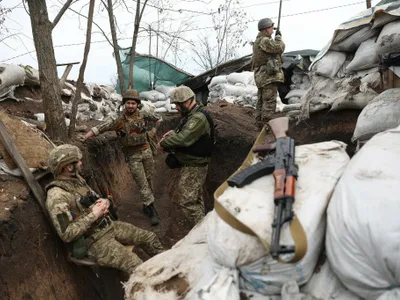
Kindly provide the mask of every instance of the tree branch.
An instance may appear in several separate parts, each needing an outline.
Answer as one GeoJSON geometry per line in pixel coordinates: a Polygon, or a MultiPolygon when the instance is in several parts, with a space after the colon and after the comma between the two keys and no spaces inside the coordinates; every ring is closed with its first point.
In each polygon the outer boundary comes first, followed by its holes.
{"type": "Polygon", "coordinates": [[[67,0],[67,1],[61,9],[55,18],[52,24],[53,29],[58,23],[63,15],[69,7],[73,0],[67,0]]]}

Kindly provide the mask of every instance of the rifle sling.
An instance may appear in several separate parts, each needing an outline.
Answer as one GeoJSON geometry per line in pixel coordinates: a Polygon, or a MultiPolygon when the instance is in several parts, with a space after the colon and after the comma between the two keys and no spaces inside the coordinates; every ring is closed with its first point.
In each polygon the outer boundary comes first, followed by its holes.
{"type": "MultiPolygon", "coordinates": [[[[217,200],[229,186],[226,180],[214,193],[214,208],[218,215],[222,219],[233,228],[243,233],[255,236],[260,240],[268,252],[270,251],[270,243],[255,233],[252,229],[241,222],[224,207],[217,200]]],[[[288,262],[278,258],[279,263],[294,263],[300,261],[305,255],[307,251],[307,240],[305,232],[299,220],[295,214],[293,219],[290,223],[290,230],[295,246],[295,252],[293,257],[288,262]]],[[[249,152],[246,158],[240,167],[232,175],[232,176],[251,165],[255,155],[251,150],[256,146],[262,144],[265,138],[266,133],[264,125],[252,148],[249,152]]]]}

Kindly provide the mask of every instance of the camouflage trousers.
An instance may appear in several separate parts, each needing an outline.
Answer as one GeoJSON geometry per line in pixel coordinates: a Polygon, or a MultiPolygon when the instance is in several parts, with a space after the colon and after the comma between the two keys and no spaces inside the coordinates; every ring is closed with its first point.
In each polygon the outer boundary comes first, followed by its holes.
{"type": "Polygon", "coordinates": [[[275,112],[276,108],[276,104],[278,88],[278,84],[272,83],[258,89],[258,100],[256,106],[256,110],[255,114],[257,127],[260,129],[265,125],[272,119],[283,116],[281,113],[275,112]]]}
{"type": "Polygon", "coordinates": [[[140,199],[144,205],[151,205],[154,201],[154,192],[152,178],[155,172],[153,155],[152,154],[151,149],[145,149],[147,150],[137,151],[128,156],[127,157],[128,164],[133,178],[137,185],[140,195],[140,199]]]}
{"type": "Polygon", "coordinates": [[[148,255],[153,256],[165,251],[157,236],[152,232],[138,228],[129,223],[116,221],[112,223],[113,229],[109,230],[105,235],[91,245],[88,250],[88,257],[101,266],[119,269],[128,273],[128,274],[132,273],[135,268],[142,263],[142,260],[134,253],[126,249],[123,245],[131,245],[138,246],[144,250],[148,255]]]}
{"type": "Polygon", "coordinates": [[[180,178],[175,196],[176,198],[176,204],[183,212],[188,220],[194,225],[198,223],[204,218],[205,214],[203,194],[203,188],[206,178],[208,170],[208,165],[199,167],[194,167],[186,166],[181,168],[180,178]]]}

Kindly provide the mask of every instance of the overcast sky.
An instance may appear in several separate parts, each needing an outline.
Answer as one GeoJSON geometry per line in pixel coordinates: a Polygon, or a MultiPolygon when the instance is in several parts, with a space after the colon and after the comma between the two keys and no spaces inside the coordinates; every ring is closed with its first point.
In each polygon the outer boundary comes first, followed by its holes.
{"type": "MultiPolygon", "coordinates": [[[[281,29],[287,51],[306,49],[312,49],[319,50],[327,44],[337,26],[366,8],[366,1],[348,0],[323,1],[319,0],[283,0],[282,9],[281,29]]],[[[159,27],[165,31],[172,33],[181,28],[186,28],[179,36],[196,44],[199,37],[212,34],[210,12],[215,12],[223,0],[203,0],[210,4],[189,1],[169,0],[163,0],[164,4],[169,10],[158,13],[156,8],[150,7],[146,8],[142,22],[142,26],[146,28],[150,25],[154,28],[158,27],[157,18],[166,19],[159,27]]],[[[0,62],[7,63],[30,65],[37,68],[36,52],[26,54],[34,49],[29,16],[19,0],[3,0],[0,4],[4,7],[16,7],[8,16],[5,24],[9,29],[9,33],[20,33],[17,37],[6,39],[7,44],[0,43],[0,62]]],[[[53,32],[53,41],[57,63],[73,62],[82,60],[86,28],[86,19],[79,17],[72,11],[67,11],[53,32]]],[[[105,84],[110,84],[116,76],[116,68],[112,53],[112,49],[98,29],[94,25],[90,54],[85,75],[85,82],[93,82],[105,84]]],[[[247,13],[248,27],[244,34],[244,40],[253,41],[257,33],[257,23],[260,18],[270,17],[277,21],[279,6],[279,0],[241,0],[241,9],[247,13]]],[[[170,51],[166,54],[166,60],[180,68],[194,75],[200,73],[200,69],[193,61],[193,53],[189,44],[180,40],[176,46],[180,50],[177,56],[170,51]]],[[[134,15],[127,12],[125,7],[120,6],[115,12],[119,27],[119,43],[121,47],[129,47],[133,30],[134,15]]],[[[100,7],[98,0],[96,7],[95,21],[109,34],[108,16],[100,7]]],[[[136,52],[143,53],[149,53],[149,31],[141,31],[136,52]]],[[[52,20],[65,0],[47,0],[50,19],[52,20]]],[[[89,1],[80,0],[71,7],[87,15],[87,6],[82,9],[82,5],[89,1]]],[[[242,56],[251,53],[251,46],[247,45],[238,49],[238,55],[242,56]]],[[[77,79],[80,66],[74,66],[68,79],[77,79]]],[[[159,43],[159,54],[163,54],[168,47],[160,38],[159,43]]],[[[156,54],[156,39],[153,33],[152,44],[152,54],[156,54]]],[[[61,67],[58,71],[60,75],[65,70],[61,67]]],[[[130,0],[125,2],[134,6],[134,2],[130,0]]],[[[372,1],[372,6],[380,1],[372,1]]]]}

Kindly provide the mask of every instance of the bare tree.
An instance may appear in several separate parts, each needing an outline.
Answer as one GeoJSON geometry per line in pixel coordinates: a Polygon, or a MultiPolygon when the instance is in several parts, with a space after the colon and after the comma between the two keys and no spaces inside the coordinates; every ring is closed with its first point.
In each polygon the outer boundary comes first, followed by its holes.
{"type": "Polygon", "coordinates": [[[244,32],[247,28],[248,21],[246,12],[239,8],[242,0],[226,0],[225,3],[218,7],[218,12],[211,14],[211,17],[214,29],[215,43],[210,40],[210,34],[204,35],[200,38],[199,44],[197,48],[193,48],[195,55],[193,58],[194,60],[202,70],[212,69],[224,62],[237,57],[237,49],[243,45],[243,36],[244,32]]]}
{"type": "Polygon", "coordinates": [[[130,89],[134,88],[133,72],[134,64],[134,59],[136,51],[136,47],[139,30],[140,23],[148,0],[144,0],[143,4],[141,7],[141,2],[140,0],[136,0],[136,11],[134,27],[131,50],[129,66],[129,80],[128,89],[130,89]]]}
{"type": "Polygon", "coordinates": [[[94,12],[95,0],[90,0],[89,6],[89,10],[87,22],[86,43],[85,42],[84,54],[82,63],[80,67],[75,94],[72,103],[72,111],[70,120],[69,133],[69,138],[72,138],[75,131],[77,108],[78,104],[81,100],[81,93],[84,87],[84,75],[87,63],[89,53],[90,49],[92,30],[93,16],[94,12]]]}
{"type": "Polygon", "coordinates": [[[31,22],[32,32],[38,61],[40,82],[43,100],[43,106],[48,133],[51,138],[63,141],[67,141],[67,128],[65,122],[61,100],[61,90],[57,73],[56,64],[52,36],[52,31],[59,21],[73,0],[67,0],[55,18],[53,22],[50,21],[45,0],[27,0],[31,22]]]}

